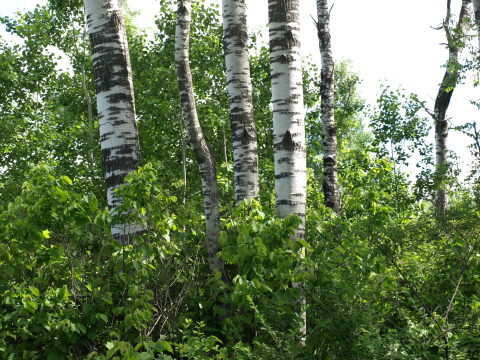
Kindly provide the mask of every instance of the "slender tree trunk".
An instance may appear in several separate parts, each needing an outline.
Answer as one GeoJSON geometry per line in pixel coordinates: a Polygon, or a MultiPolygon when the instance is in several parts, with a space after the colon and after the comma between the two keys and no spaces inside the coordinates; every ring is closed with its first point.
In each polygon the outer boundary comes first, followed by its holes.
{"type": "MultiPolygon", "coordinates": [[[[449,25],[451,14],[450,6],[451,0],[447,0],[447,15],[443,27],[446,33],[448,43],[449,59],[447,67],[442,83],[439,88],[435,103],[434,111],[435,129],[436,167],[439,172],[444,172],[448,162],[447,152],[448,128],[448,122],[446,116],[447,110],[455,88],[458,76],[458,58],[465,46],[466,36],[469,26],[472,13],[472,0],[463,0],[459,17],[458,28],[460,36],[450,30],[449,25]]],[[[448,190],[445,185],[441,185],[441,188],[436,191],[436,207],[439,214],[444,214],[448,206],[448,190]]]]}
{"type": "Polygon", "coordinates": [[[182,123],[182,117],[179,117],[178,120],[180,130],[182,145],[182,165],[183,183],[183,187],[184,191],[182,203],[185,204],[186,200],[186,183],[187,179],[186,172],[186,147],[185,136],[182,123]]]}
{"type": "Polygon", "coordinates": [[[302,70],[300,47],[299,0],[269,0],[269,27],[273,114],[274,142],[276,209],[277,216],[285,217],[293,213],[297,214],[303,221],[295,234],[295,238],[305,239],[306,187],[306,157],[302,70]]]}
{"type": "Polygon", "coordinates": [[[473,0],[474,11],[478,37],[479,47],[480,50],[480,0],[473,0]]]}
{"type": "Polygon", "coordinates": [[[329,25],[329,12],[327,0],[317,0],[317,7],[318,21],[317,25],[319,44],[321,55],[322,64],[321,77],[321,116],[323,127],[324,167],[324,181],[323,185],[325,198],[325,205],[330,208],[338,214],[340,209],[340,202],[338,190],[337,146],[337,129],[334,119],[334,65],[331,47],[331,39],[329,25]]]}
{"type": "Polygon", "coordinates": [[[184,118],[186,131],[188,135],[190,143],[194,151],[199,168],[202,181],[206,222],[207,248],[209,265],[211,272],[218,271],[224,275],[223,266],[223,262],[215,257],[221,249],[218,239],[220,230],[219,199],[216,172],[216,164],[213,152],[204,137],[203,132],[197,114],[192,79],[189,62],[189,46],[191,15],[191,0],[177,0],[178,7],[177,12],[177,21],[175,37],[175,62],[181,102],[182,114],[184,118]]]}
{"type": "MultiPolygon", "coordinates": [[[[269,32],[273,114],[275,177],[275,212],[282,218],[294,213],[302,219],[302,223],[294,234],[294,239],[305,239],[306,204],[307,196],[306,157],[302,69],[301,57],[299,0],[269,0],[269,32]]],[[[306,314],[302,313],[304,325],[301,331],[304,337],[306,333],[306,314]]],[[[293,286],[302,288],[302,284],[294,284],[293,286]]],[[[301,302],[305,303],[305,298],[301,298],[301,302]]]]}
{"type": "Polygon", "coordinates": [[[249,62],[248,39],[246,16],[245,0],[222,0],[223,11],[224,47],[227,75],[227,80],[230,111],[230,116],[233,144],[235,187],[235,199],[237,207],[244,198],[254,198],[258,196],[259,188],[257,142],[254,117],[249,62]]]}
{"type": "MultiPolygon", "coordinates": [[[[141,163],[141,158],[136,119],[134,100],[134,93],[130,60],[123,12],[120,0],[85,0],[85,10],[90,39],[94,73],[96,93],[104,174],[107,191],[108,205],[110,212],[114,212],[117,206],[122,205],[123,199],[115,194],[114,190],[124,183],[125,176],[132,171],[137,170],[141,163]]],[[[134,225],[127,224],[122,226],[118,225],[112,227],[112,236],[123,244],[127,244],[131,235],[144,230],[134,225]]]]}

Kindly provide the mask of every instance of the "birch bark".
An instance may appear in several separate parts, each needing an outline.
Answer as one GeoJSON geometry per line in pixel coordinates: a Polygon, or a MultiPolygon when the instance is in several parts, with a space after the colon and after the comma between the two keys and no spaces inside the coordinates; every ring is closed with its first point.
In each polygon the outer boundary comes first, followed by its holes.
{"type": "MultiPolygon", "coordinates": [[[[434,111],[435,129],[435,140],[436,162],[437,170],[438,168],[441,172],[448,162],[447,152],[448,128],[448,123],[446,115],[456,84],[458,75],[458,58],[465,46],[466,36],[470,23],[470,19],[472,14],[472,0],[463,0],[459,17],[458,28],[459,37],[456,33],[452,33],[448,26],[450,21],[451,15],[450,4],[452,0],[447,0],[447,15],[443,26],[447,36],[449,55],[449,60],[442,83],[439,88],[435,103],[434,111]]],[[[437,210],[440,214],[444,214],[448,206],[448,189],[443,186],[436,191],[436,206],[437,210]]]]}
{"type": "MultiPolygon", "coordinates": [[[[114,190],[124,183],[124,179],[127,174],[141,166],[141,157],[136,120],[132,74],[123,11],[121,5],[121,0],[85,0],[85,8],[92,55],[96,92],[103,166],[106,185],[109,211],[113,213],[117,207],[123,203],[123,199],[115,194],[114,190]]],[[[124,245],[128,244],[130,236],[144,231],[135,225],[112,225],[112,236],[124,245]]]]}
{"type": "Polygon", "coordinates": [[[247,26],[245,0],[222,0],[222,6],[223,10],[224,48],[227,76],[227,83],[229,99],[231,129],[232,133],[235,182],[235,197],[236,207],[244,198],[254,198],[258,196],[259,188],[257,143],[254,116],[253,111],[252,90],[250,75],[247,26]]]}
{"type": "Polygon", "coordinates": [[[204,136],[197,114],[192,78],[189,62],[189,47],[191,16],[192,0],[177,0],[178,7],[177,12],[177,20],[175,38],[175,61],[182,111],[186,130],[190,143],[194,151],[199,168],[202,181],[202,186],[206,221],[207,249],[209,265],[211,272],[218,271],[224,275],[224,271],[223,262],[215,256],[221,249],[218,239],[220,231],[219,199],[216,172],[216,165],[213,153],[204,136]]]}
{"type": "MultiPolygon", "coordinates": [[[[299,0],[269,0],[269,35],[272,90],[273,118],[275,174],[275,211],[278,216],[285,217],[293,213],[297,214],[301,218],[302,222],[294,235],[294,239],[305,239],[306,206],[307,192],[305,130],[304,115],[302,69],[301,57],[299,0]]],[[[304,322],[301,330],[302,336],[301,343],[305,344],[306,326],[306,312],[301,315],[304,322]]],[[[302,284],[295,282],[294,287],[303,288],[302,284]]],[[[305,305],[304,296],[299,301],[305,305]]]]}
{"type": "Polygon", "coordinates": [[[323,136],[324,158],[324,181],[323,185],[325,200],[325,205],[330,208],[338,214],[340,209],[340,203],[338,189],[337,147],[337,129],[334,119],[334,65],[331,47],[331,40],[329,24],[329,12],[327,0],[317,0],[317,11],[318,19],[317,26],[322,65],[321,76],[321,113],[323,136]]]}

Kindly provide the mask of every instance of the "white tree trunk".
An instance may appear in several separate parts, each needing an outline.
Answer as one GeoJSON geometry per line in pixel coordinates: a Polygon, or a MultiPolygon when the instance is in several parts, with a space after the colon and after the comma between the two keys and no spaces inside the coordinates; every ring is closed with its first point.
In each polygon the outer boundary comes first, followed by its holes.
{"type": "Polygon", "coordinates": [[[337,147],[337,129],[334,118],[334,64],[331,47],[331,40],[329,24],[329,12],[327,0],[317,0],[317,9],[318,21],[317,25],[319,44],[321,55],[322,64],[321,77],[321,115],[323,131],[324,163],[324,181],[323,185],[325,198],[325,205],[330,208],[338,214],[340,209],[340,203],[338,189],[337,147]]]}
{"type": "MultiPolygon", "coordinates": [[[[275,213],[281,217],[285,217],[293,213],[297,214],[303,221],[295,233],[294,239],[305,239],[306,202],[307,198],[306,153],[301,53],[299,0],[269,0],[269,32],[273,114],[275,177],[275,213]]],[[[300,342],[304,343],[306,331],[306,314],[302,313],[304,324],[301,330],[303,337],[300,342]]],[[[293,286],[302,288],[302,284],[293,284],[293,286]]],[[[305,303],[305,298],[301,298],[300,302],[305,303]]]]}
{"type": "Polygon", "coordinates": [[[202,181],[206,222],[207,248],[209,265],[211,272],[220,271],[224,277],[223,262],[215,256],[221,249],[218,239],[220,231],[219,199],[216,172],[216,165],[213,152],[204,138],[202,129],[197,115],[193,85],[189,62],[189,46],[191,15],[191,0],[178,0],[177,19],[175,38],[175,62],[181,102],[182,114],[184,118],[186,131],[188,135],[190,143],[194,151],[199,168],[202,181]]]}
{"type": "Polygon", "coordinates": [[[479,46],[479,50],[480,48],[480,0],[473,0],[474,11],[475,15],[475,19],[477,30],[479,46]]]}
{"type": "MultiPolygon", "coordinates": [[[[458,70],[456,69],[458,58],[465,46],[466,36],[469,26],[472,13],[472,0],[463,0],[459,17],[458,27],[459,33],[463,35],[459,39],[456,34],[451,32],[448,27],[451,16],[450,9],[450,0],[447,1],[447,14],[444,26],[447,37],[449,53],[449,62],[441,85],[436,98],[434,110],[435,128],[435,140],[436,162],[437,169],[444,171],[448,161],[447,151],[448,129],[448,123],[446,115],[451,98],[456,85],[458,74],[458,70]],[[447,93],[447,88],[451,88],[447,93]]],[[[448,190],[444,184],[442,187],[436,191],[436,206],[437,210],[440,214],[444,214],[448,206],[448,190]]]]}
{"type": "Polygon", "coordinates": [[[273,118],[274,146],[275,172],[275,188],[276,214],[283,218],[295,212],[303,221],[296,232],[295,238],[305,239],[306,187],[306,157],[302,69],[301,57],[299,0],[269,0],[269,33],[272,88],[273,118]]]}
{"type": "MultiPolygon", "coordinates": [[[[85,0],[85,8],[92,55],[97,102],[103,165],[109,209],[112,214],[118,205],[122,204],[123,199],[115,194],[114,190],[124,183],[125,176],[132,171],[137,170],[141,163],[141,158],[136,119],[131,66],[124,20],[124,16],[120,0],[85,0]]],[[[128,243],[130,236],[143,230],[135,225],[124,224],[111,227],[113,237],[124,245],[128,243]]]]}
{"type": "Polygon", "coordinates": [[[245,0],[222,0],[223,11],[224,47],[227,75],[227,82],[229,99],[231,128],[232,132],[235,182],[235,199],[237,207],[244,198],[254,198],[258,196],[259,188],[257,143],[254,116],[253,111],[252,90],[250,75],[247,26],[245,0]]]}

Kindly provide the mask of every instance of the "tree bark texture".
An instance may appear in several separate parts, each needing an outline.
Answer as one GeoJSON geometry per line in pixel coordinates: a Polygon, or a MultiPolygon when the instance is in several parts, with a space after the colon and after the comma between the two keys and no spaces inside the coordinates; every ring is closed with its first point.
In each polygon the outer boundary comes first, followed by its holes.
{"type": "Polygon", "coordinates": [[[227,84],[229,100],[231,129],[232,133],[235,183],[235,200],[237,207],[244,198],[254,198],[258,196],[259,190],[258,159],[257,142],[253,109],[252,90],[250,75],[248,40],[245,0],[222,0],[223,9],[224,49],[227,74],[227,84]]]}
{"type": "Polygon", "coordinates": [[[306,169],[305,125],[304,120],[302,66],[301,57],[299,0],[269,0],[269,30],[273,117],[275,176],[275,203],[276,214],[283,218],[295,212],[303,221],[296,233],[294,238],[305,239],[306,188],[307,184],[306,169]]]}
{"type": "MultiPolygon", "coordinates": [[[[458,58],[465,46],[466,36],[470,23],[470,19],[472,14],[472,0],[463,0],[459,16],[458,27],[460,38],[448,28],[451,16],[450,9],[450,0],[448,0],[447,7],[447,15],[444,24],[448,43],[449,57],[448,65],[442,83],[439,88],[435,103],[434,111],[435,127],[435,140],[436,162],[437,169],[443,171],[448,162],[447,152],[448,128],[448,123],[446,115],[456,84],[458,75],[458,58]]],[[[448,189],[444,186],[436,191],[436,207],[440,214],[444,213],[448,206],[448,189]]]]}
{"type": "MultiPolygon", "coordinates": [[[[294,235],[294,239],[305,239],[306,204],[307,196],[306,155],[302,69],[301,56],[299,0],[268,0],[269,24],[270,60],[271,72],[273,115],[275,177],[275,211],[278,216],[285,217],[293,213],[297,214],[301,218],[302,222],[294,235]]],[[[306,312],[300,315],[304,321],[300,331],[302,335],[301,343],[305,345],[306,327],[306,312]]],[[[303,284],[294,282],[293,287],[298,287],[302,292],[303,284]]],[[[303,294],[299,302],[305,304],[305,298],[303,294]]]]}
{"type": "MultiPolygon", "coordinates": [[[[85,0],[85,8],[92,55],[96,92],[103,166],[106,185],[109,211],[113,213],[118,205],[122,205],[123,199],[115,194],[114,190],[124,183],[125,175],[141,167],[141,158],[135,110],[134,95],[131,66],[121,0],[85,0]]],[[[124,224],[112,226],[112,236],[126,246],[130,235],[144,231],[135,225],[124,224]]]]}
{"type": "Polygon", "coordinates": [[[323,187],[325,199],[325,205],[330,208],[338,214],[340,209],[340,202],[338,190],[337,146],[337,129],[334,118],[334,63],[332,55],[329,19],[330,14],[327,0],[317,0],[317,11],[318,19],[317,26],[322,65],[321,76],[321,113],[323,136],[324,158],[324,178],[323,187]]]}
{"type": "Polygon", "coordinates": [[[223,262],[215,256],[221,249],[218,239],[220,232],[219,197],[218,192],[216,169],[214,154],[203,135],[203,132],[197,114],[192,78],[189,62],[189,45],[191,18],[191,0],[178,0],[177,19],[175,38],[175,62],[183,117],[187,134],[191,145],[194,151],[199,168],[202,181],[202,185],[206,222],[207,248],[209,267],[212,272],[219,271],[224,275],[223,266],[223,262]]]}

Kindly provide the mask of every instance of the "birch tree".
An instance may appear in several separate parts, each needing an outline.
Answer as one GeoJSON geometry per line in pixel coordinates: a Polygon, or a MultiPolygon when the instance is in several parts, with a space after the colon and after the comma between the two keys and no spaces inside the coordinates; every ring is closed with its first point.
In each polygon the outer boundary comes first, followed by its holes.
{"type": "MultiPolygon", "coordinates": [[[[269,0],[269,33],[272,88],[273,120],[275,179],[275,211],[278,216],[285,217],[294,213],[301,217],[302,221],[294,235],[295,239],[305,239],[306,201],[307,188],[305,130],[303,100],[303,88],[301,54],[299,0],[269,0]]],[[[304,322],[300,331],[305,337],[306,331],[306,312],[301,315],[304,322]]],[[[302,288],[302,284],[293,284],[293,286],[302,288]]],[[[305,303],[305,298],[301,297],[300,302],[305,303]]],[[[305,341],[304,336],[301,342],[305,341]]]]}
{"type": "Polygon", "coordinates": [[[231,129],[232,133],[235,183],[235,200],[237,207],[243,199],[257,197],[259,190],[258,161],[257,142],[253,110],[251,78],[250,73],[245,0],[222,0],[223,9],[224,49],[227,74],[227,82],[229,101],[231,129]]]}
{"type": "Polygon", "coordinates": [[[474,11],[478,37],[479,47],[480,50],[480,0],[473,0],[474,11]]]}
{"type": "Polygon", "coordinates": [[[338,191],[337,145],[337,129],[334,119],[334,64],[332,55],[329,22],[330,15],[327,0],[317,0],[317,11],[318,19],[317,26],[322,65],[321,76],[321,112],[323,139],[324,159],[323,157],[324,175],[323,187],[325,198],[325,205],[330,208],[338,214],[340,209],[340,203],[338,191]]]}
{"type": "Polygon", "coordinates": [[[219,197],[218,192],[216,169],[216,164],[213,152],[204,137],[201,125],[199,121],[196,109],[195,97],[193,89],[193,84],[189,60],[189,48],[192,2],[191,0],[177,0],[177,19],[175,37],[175,63],[181,103],[182,113],[190,143],[194,151],[198,165],[202,181],[202,185],[206,222],[207,247],[209,267],[212,272],[218,271],[224,274],[222,261],[215,256],[221,249],[218,239],[220,232],[219,197]]]}
{"type": "MultiPolygon", "coordinates": [[[[103,168],[107,192],[109,212],[114,213],[116,207],[122,204],[123,200],[121,196],[117,196],[114,190],[124,183],[125,175],[141,167],[141,158],[136,119],[132,75],[123,11],[120,0],[85,0],[85,9],[91,47],[97,102],[103,168]]],[[[112,236],[124,245],[128,244],[129,236],[144,230],[134,225],[127,224],[122,226],[118,225],[112,226],[112,236]]]]}
{"type": "MultiPolygon", "coordinates": [[[[466,33],[469,29],[472,12],[472,0],[462,0],[461,10],[457,27],[453,31],[448,27],[451,19],[451,0],[447,0],[447,12],[443,27],[446,33],[449,53],[449,58],[443,81],[439,88],[435,102],[433,117],[435,122],[435,142],[436,162],[437,170],[443,172],[448,162],[447,150],[448,130],[448,121],[446,115],[458,78],[458,58],[465,46],[466,37],[466,33]]],[[[436,191],[436,207],[440,214],[444,213],[448,206],[448,189],[442,184],[441,188],[436,191]]]]}

